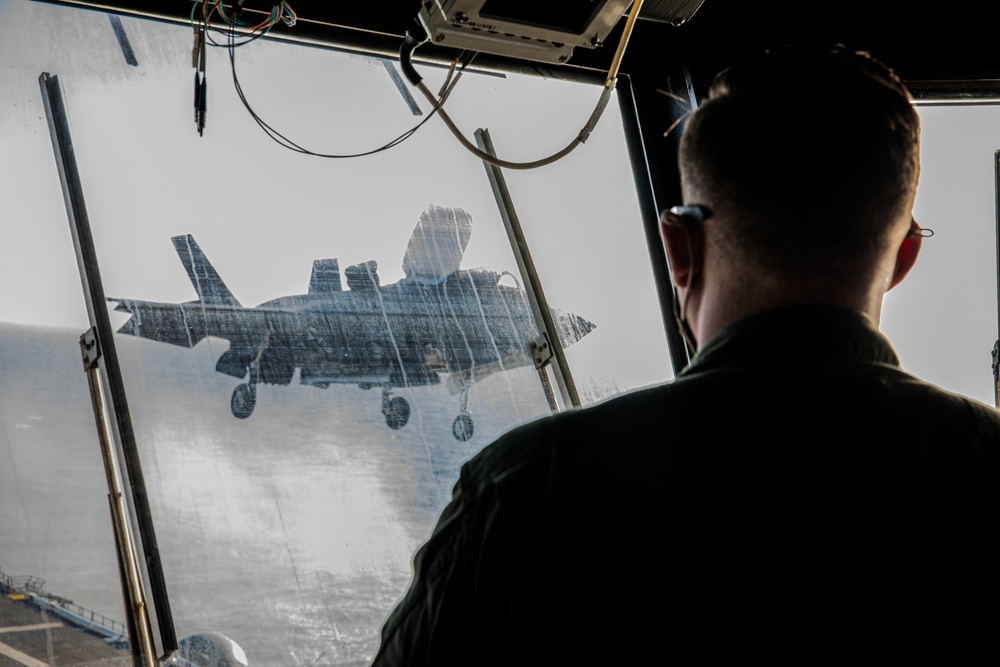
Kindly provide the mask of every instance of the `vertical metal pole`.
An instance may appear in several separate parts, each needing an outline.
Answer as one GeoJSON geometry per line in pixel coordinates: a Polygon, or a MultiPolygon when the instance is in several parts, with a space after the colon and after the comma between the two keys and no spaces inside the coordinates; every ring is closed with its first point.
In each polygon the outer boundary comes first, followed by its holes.
{"type": "MultiPolygon", "coordinates": [[[[498,204],[518,266],[525,284],[537,325],[548,340],[554,361],[553,365],[556,381],[563,399],[564,405],[577,408],[582,405],[566,360],[563,346],[546,300],[506,184],[501,168],[484,160],[484,165],[498,204]]],[[[475,136],[478,147],[487,154],[496,157],[495,151],[487,129],[476,129],[475,136]]]]}
{"type": "Polygon", "coordinates": [[[110,434],[116,446],[116,454],[124,464],[119,467],[130,491],[125,497],[129,507],[129,519],[133,524],[133,532],[139,535],[141,545],[131,545],[141,557],[137,559],[149,589],[149,598],[153,600],[161,655],[166,655],[177,649],[177,641],[151,515],[119,365],[93,239],[91,232],[61,87],[56,76],[42,72],[39,82],[76,252],[88,313],[104,363],[99,370],[102,379],[101,390],[111,396],[101,409],[107,411],[110,434]]]}
{"type": "MultiPolygon", "coordinates": [[[[628,153],[631,164],[649,249],[652,269],[660,304],[672,369],[675,375],[688,364],[692,355],[673,315],[675,295],[659,229],[659,211],[668,206],[659,200],[680,203],[679,176],[676,170],[676,153],[678,141],[683,129],[683,121],[692,108],[660,94],[652,98],[648,93],[643,101],[637,100],[629,77],[620,75],[616,89],[620,105],[628,153]],[[660,136],[654,146],[667,156],[660,162],[668,162],[655,177],[643,132],[642,111],[659,123],[667,122],[673,128],[670,137],[660,136]]],[[[685,95],[690,101],[695,98],[688,78],[684,77],[685,95]]]]}
{"type": "MultiPolygon", "coordinates": [[[[998,312],[998,336],[1000,336],[1000,149],[994,152],[995,207],[996,225],[996,257],[998,276],[997,298],[998,312]]],[[[994,380],[995,407],[1000,408],[1000,337],[997,338],[992,351],[992,365],[994,380]]]]}
{"type": "Polygon", "coordinates": [[[125,603],[126,618],[134,667],[156,667],[156,662],[148,611],[142,584],[141,570],[134,546],[135,540],[128,522],[122,487],[120,471],[114,449],[99,368],[100,351],[95,332],[93,328],[81,337],[81,346],[97,428],[108,488],[109,505],[114,531],[116,549],[125,603]]]}

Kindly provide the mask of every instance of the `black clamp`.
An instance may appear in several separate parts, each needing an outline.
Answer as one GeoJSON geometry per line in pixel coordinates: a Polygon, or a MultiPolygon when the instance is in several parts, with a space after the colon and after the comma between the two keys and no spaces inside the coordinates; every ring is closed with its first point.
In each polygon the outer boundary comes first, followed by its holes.
{"type": "Polygon", "coordinates": [[[97,368],[101,355],[100,347],[98,338],[96,328],[92,327],[81,335],[80,340],[80,344],[85,373],[97,368]]]}
{"type": "Polygon", "coordinates": [[[536,369],[542,368],[549,364],[553,356],[553,352],[548,340],[547,334],[543,332],[535,339],[530,344],[530,352],[536,369]]]}

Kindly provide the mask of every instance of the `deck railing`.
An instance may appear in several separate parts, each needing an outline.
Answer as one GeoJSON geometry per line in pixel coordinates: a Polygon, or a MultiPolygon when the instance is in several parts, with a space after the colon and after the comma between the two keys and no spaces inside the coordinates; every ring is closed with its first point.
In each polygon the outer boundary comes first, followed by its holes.
{"type": "Polygon", "coordinates": [[[36,605],[51,611],[70,623],[84,630],[95,633],[119,643],[127,641],[127,629],[124,623],[76,604],[72,600],[47,592],[44,588],[45,580],[34,576],[9,576],[0,569],[0,593],[9,596],[22,596],[36,605]]]}

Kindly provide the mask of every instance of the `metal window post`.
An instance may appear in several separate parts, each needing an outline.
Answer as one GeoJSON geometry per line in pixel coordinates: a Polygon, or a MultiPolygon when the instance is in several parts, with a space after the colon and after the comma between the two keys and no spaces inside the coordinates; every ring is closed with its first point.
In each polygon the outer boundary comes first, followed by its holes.
{"type": "MultiPolygon", "coordinates": [[[[536,362],[544,390],[554,413],[558,411],[553,399],[544,366],[552,364],[557,384],[565,406],[577,408],[582,405],[565,357],[565,353],[529,251],[502,172],[501,168],[484,160],[484,164],[524,283],[535,320],[541,334],[541,340],[532,343],[531,356],[536,362]]],[[[497,156],[487,129],[479,129],[474,133],[479,149],[492,156],[497,156]]]]}
{"type": "Polygon", "coordinates": [[[107,438],[115,461],[106,462],[113,518],[117,515],[116,508],[128,513],[129,531],[116,524],[116,541],[122,573],[141,580],[130,580],[123,593],[129,603],[126,611],[130,616],[131,646],[136,666],[155,665],[157,657],[153,630],[148,613],[155,612],[160,654],[165,656],[178,648],[151,516],[111,327],[93,239],[91,232],[61,87],[56,76],[42,72],[39,82],[68,215],[93,335],[93,344],[104,364],[88,359],[85,343],[85,367],[88,373],[99,434],[107,438]],[[146,591],[154,604],[151,610],[145,605],[146,591]],[[128,490],[123,499],[117,494],[120,486],[128,490]],[[130,593],[133,589],[142,594],[135,596],[130,593]]]}
{"type": "MultiPolygon", "coordinates": [[[[1000,149],[994,152],[995,209],[996,221],[996,257],[998,276],[997,298],[998,314],[998,336],[1000,336],[1000,149]]],[[[992,365],[994,380],[995,407],[1000,408],[1000,337],[995,342],[992,352],[992,365]]]]}

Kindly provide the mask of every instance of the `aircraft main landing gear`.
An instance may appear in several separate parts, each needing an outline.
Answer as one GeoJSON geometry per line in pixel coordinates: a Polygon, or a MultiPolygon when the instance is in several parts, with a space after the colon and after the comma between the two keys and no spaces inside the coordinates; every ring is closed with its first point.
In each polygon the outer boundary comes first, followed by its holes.
{"type": "Polygon", "coordinates": [[[234,416],[240,419],[246,419],[251,415],[254,409],[256,401],[256,384],[246,383],[237,386],[233,392],[231,400],[231,409],[234,416]]]}
{"type": "Polygon", "coordinates": [[[234,389],[231,399],[231,411],[236,418],[245,419],[251,415],[255,407],[256,401],[256,385],[261,379],[261,358],[269,344],[271,334],[269,329],[265,334],[254,357],[249,362],[247,367],[248,373],[248,381],[244,384],[239,385],[234,389]]]}
{"type": "Polygon", "coordinates": [[[389,388],[384,388],[382,399],[382,410],[387,426],[394,430],[401,429],[408,421],[410,414],[410,406],[404,397],[393,397],[389,388]]]}

